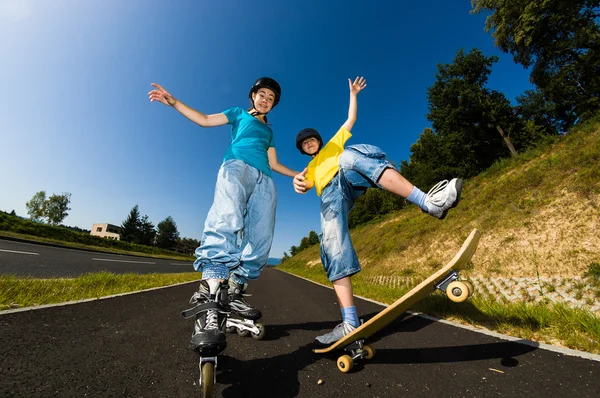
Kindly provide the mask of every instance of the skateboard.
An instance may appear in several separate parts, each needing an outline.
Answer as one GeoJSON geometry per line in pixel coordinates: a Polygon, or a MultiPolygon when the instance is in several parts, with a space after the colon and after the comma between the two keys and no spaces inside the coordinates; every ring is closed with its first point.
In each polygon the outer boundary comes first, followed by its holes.
{"type": "Polygon", "coordinates": [[[365,340],[386,326],[422,299],[437,290],[442,290],[453,302],[464,302],[473,292],[473,285],[467,281],[460,281],[458,271],[464,269],[476,251],[480,237],[478,229],[473,229],[461,248],[451,261],[371,319],[340,340],[325,348],[313,349],[315,353],[323,354],[338,349],[343,349],[348,353],[339,357],[337,363],[338,369],[345,373],[350,371],[355,363],[363,359],[370,359],[375,355],[375,351],[371,346],[364,344],[365,340]]]}

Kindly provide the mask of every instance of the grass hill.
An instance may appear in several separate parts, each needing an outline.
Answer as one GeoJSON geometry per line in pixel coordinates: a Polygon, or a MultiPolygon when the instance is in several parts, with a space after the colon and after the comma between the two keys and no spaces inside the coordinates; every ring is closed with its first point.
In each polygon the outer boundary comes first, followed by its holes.
{"type": "MultiPolygon", "coordinates": [[[[449,212],[448,217],[442,221],[429,217],[413,206],[352,230],[351,235],[364,271],[378,275],[425,276],[451,258],[472,229],[477,227],[482,233],[482,239],[473,261],[474,266],[469,274],[488,276],[559,276],[564,277],[583,276],[592,264],[600,262],[600,122],[595,122],[561,137],[558,141],[498,163],[481,175],[466,181],[459,206],[449,212]]],[[[282,269],[292,270],[298,267],[320,267],[319,245],[304,250],[281,265],[282,269]]]]}

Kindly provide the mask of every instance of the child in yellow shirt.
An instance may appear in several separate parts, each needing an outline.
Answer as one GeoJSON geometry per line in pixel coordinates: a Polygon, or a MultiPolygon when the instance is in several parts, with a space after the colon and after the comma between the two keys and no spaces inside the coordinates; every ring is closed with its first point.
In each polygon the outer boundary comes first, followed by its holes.
{"type": "Polygon", "coordinates": [[[344,147],[347,140],[352,136],[350,132],[356,120],[357,108],[357,94],[366,87],[366,79],[357,77],[353,83],[349,78],[350,100],[348,118],[332,139],[325,146],[317,129],[305,128],[296,135],[296,147],[301,153],[313,157],[306,169],[294,177],[293,185],[296,192],[303,194],[314,185],[321,200],[321,261],[329,279],[333,284],[341,310],[343,320],[333,331],[316,338],[316,342],[323,345],[330,345],[352,331],[360,325],[353,299],[351,277],[361,269],[348,229],[348,215],[353,206],[355,200],[369,188],[382,188],[394,193],[421,207],[424,212],[440,219],[444,219],[448,211],[458,204],[462,187],[462,179],[455,178],[449,181],[445,180],[438,183],[426,194],[413,185],[400,174],[386,158],[385,153],[376,146],[361,144],[344,147]]]}

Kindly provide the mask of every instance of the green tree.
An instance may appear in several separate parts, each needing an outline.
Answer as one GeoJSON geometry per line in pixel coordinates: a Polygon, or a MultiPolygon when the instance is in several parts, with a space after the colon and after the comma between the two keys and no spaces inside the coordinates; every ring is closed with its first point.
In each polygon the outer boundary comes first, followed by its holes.
{"type": "Polygon", "coordinates": [[[319,237],[317,233],[313,230],[309,231],[308,240],[309,245],[314,245],[319,243],[319,237]]]}
{"type": "Polygon", "coordinates": [[[139,206],[136,204],[131,210],[126,220],[122,222],[121,229],[121,234],[120,239],[127,242],[136,243],[140,243],[141,227],[141,221],[140,217],[139,206]]]}
{"type": "Polygon", "coordinates": [[[162,221],[158,223],[157,228],[157,234],[156,245],[161,248],[166,249],[172,249],[177,243],[179,237],[179,233],[175,222],[171,216],[168,216],[162,221]]]}
{"type": "Polygon", "coordinates": [[[290,249],[290,254],[292,257],[296,255],[299,251],[298,247],[294,246],[293,245],[290,249]]]}
{"type": "Polygon", "coordinates": [[[140,234],[139,243],[148,246],[152,246],[154,242],[154,239],[156,235],[156,230],[154,224],[150,221],[148,216],[144,215],[140,221],[140,234]]]}
{"type": "Polygon", "coordinates": [[[308,237],[303,237],[301,240],[301,242],[298,248],[298,251],[301,251],[309,247],[310,246],[308,237]]]}
{"type": "Polygon", "coordinates": [[[72,209],[68,207],[69,203],[70,203],[71,193],[63,193],[62,195],[58,195],[54,194],[48,198],[44,206],[45,210],[45,216],[47,219],[49,224],[54,225],[59,225],[68,215],[68,211],[72,209]]]}
{"type": "Polygon", "coordinates": [[[16,213],[14,209],[10,212],[11,217],[12,216],[16,216],[16,213]]]}
{"type": "Polygon", "coordinates": [[[478,48],[466,53],[461,48],[451,64],[439,64],[435,83],[428,89],[429,113],[427,117],[433,126],[433,131],[426,133],[427,142],[419,142],[412,147],[414,159],[411,155],[411,162],[418,161],[425,163],[424,167],[432,166],[434,180],[445,179],[457,176],[470,177],[489,167],[496,160],[516,152],[522,130],[521,122],[509,102],[503,94],[485,87],[493,64],[499,60],[496,56],[486,57],[478,48]]]}
{"type": "Polygon", "coordinates": [[[525,124],[524,145],[526,147],[532,146],[544,136],[558,135],[560,130],[560,122],[556,120],[556,113],[554,104],[548,101],[544,97],[543,93],[538,90],[526,90],[524,94],[516,98],[518,103],[516,110],[519,116],[525,124]],[[532,137],[532,131],[538,132],[532,137]]]}
{"type": "Polygon", "coordinates": [[[282,257],[281,260],[282,263],[289,259],[290,258],[287,252],[284,252],[282,257]]]}
{"type": "Polygon", "coordinates": [[[600,27],[598,23],[600,16],[600,0],[570,0],[566,1],[536,0],[472,0],[473,13],[487,13],[485,30],[491,32],[497,46],[503,51],[512,55],[515,62],[531,69],[531,81],[540,91],[546,100],[554,104],[554,116],[559,122],[563,132],[579,121],[588,119],[600,110],[600,27]]]}
{"type": "Polygon", "coordinates": [[[31,220],[41,222],[45,216],[46,195],[46,191],[38,191],[26,204],[27,212],[31,220]]]}

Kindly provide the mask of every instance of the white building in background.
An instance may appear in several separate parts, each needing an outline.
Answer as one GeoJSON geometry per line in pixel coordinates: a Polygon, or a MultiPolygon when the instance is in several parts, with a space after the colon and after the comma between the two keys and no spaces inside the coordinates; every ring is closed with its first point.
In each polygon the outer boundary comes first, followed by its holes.
{"type": "Polygon", "coordinates": [[[109,239],[120,240],[120,231],[121,231],[120,227],[110,224],[93,224],[90,235],[97,236],[109,239]]]}

